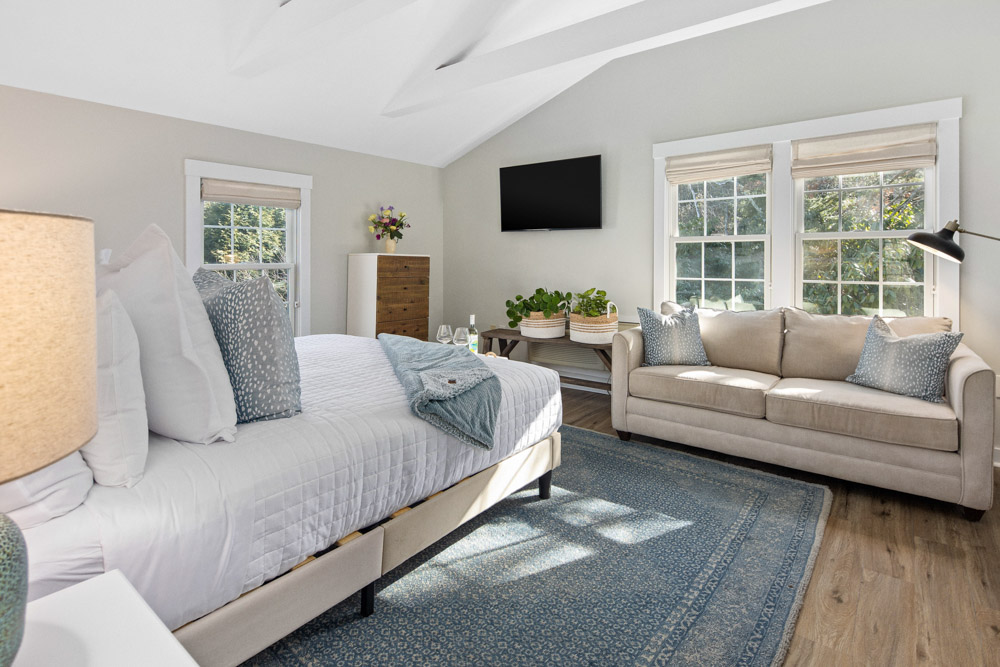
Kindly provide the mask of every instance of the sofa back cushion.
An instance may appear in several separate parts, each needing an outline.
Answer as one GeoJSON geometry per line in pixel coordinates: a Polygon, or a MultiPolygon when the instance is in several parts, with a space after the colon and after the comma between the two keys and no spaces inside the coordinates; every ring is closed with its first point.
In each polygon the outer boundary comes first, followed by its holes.
{"type": "Polygon", "coordinates": [[[964,336],[959,332],[944,332],[912,335],[903,337],[898,336],[882,318],[876,315],[870,324],[859,363],[855,373],[848,377],[847,382],[936,403],[944,403],[945,379],[951,356],[964,336]]]}
{"type": "MultiPolygon", "coordinates": [[[[830,380],[844,380],[856,370],[864,346],[865,338],[872,318],[863,316],[825,315],[812,314],[800,309],[785,308],[785,329],[784,343],[781,360],[781,376],[830,380]]],[[[908,317],[885,320],[899,337],[922,333],[946,332],[951,330],[952,322],[948,317],[908,317]]]]}
{"type": "MultiPolygon", "coordinates": [[[[697,309],[703,345],[710,363],[715,366],[742,369],[775,375],[780,375],[784,321],[781,309],[757,311],[742,311],[697,309]]],[[[661,313],[668,314],[680,311],[683,307],[673,302],[666,301],[661,304],[661,313]]]]}

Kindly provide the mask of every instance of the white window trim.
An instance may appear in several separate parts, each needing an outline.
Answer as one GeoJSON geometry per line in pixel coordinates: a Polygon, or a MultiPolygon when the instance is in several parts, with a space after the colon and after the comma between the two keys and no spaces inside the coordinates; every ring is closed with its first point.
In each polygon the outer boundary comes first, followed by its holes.
{"type": "MultiPolygon", "coordinates": [[[[938,151],[934,180],[937,187],[927,194],[931,221],[943,221],[959,218],[959,120],[962,115],[962,97],[943,100],[682,140],[653,144],[654,269],[653,284],[654,310],[671,292],[669,195],[672,187],[664,176],[666,159],[675,156],[715,151],[768,143],[774,145],[770,197],[771,213],[770,307],[794,306],[796,302],[797,228],[796,196],[794,182],[790,175],[792,141],[803,139],[933,122],[938,123],[937,140],[938,151]]],[[[952,318],[956,330],[960,328],[959,265],[930,255],[926,275],[934,278],[933,315],[952,318]]]]}
{"type": "Polygon", "coordinates": [[[201,178],[207,178],[299,188],[301,195],[301,204],[297,212],[298,222],[292,241],[297,267],[295,274],[295,292],[296,296],[294,328],[297,336],[309,335],[310,331],[310,284],[309,257],[312,176],[299,174],[195,160],[184,159],[186,184],[185,205],[186,230],[185,243],[185,265],[192,274],[204,263],[203,207],[201,199],[201,178]]]}

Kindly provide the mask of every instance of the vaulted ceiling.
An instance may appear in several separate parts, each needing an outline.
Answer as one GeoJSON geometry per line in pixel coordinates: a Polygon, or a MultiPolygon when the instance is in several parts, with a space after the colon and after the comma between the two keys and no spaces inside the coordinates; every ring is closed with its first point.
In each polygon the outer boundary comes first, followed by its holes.
{"type": "Polygon", "coordinates": [[[0,84],[436,166],[444,166],[613,59],[811,6],[826,0],[330,0],[4,0],[0,5],[0,84]]]}

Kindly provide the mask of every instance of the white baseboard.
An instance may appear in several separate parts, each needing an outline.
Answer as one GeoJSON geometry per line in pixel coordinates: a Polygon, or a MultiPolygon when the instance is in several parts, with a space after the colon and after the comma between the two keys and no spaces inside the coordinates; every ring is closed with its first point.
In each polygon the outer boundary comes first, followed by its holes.
{"type": "MultiPolygon", "coordinates": [[[[610,390],[580,386],[573,383],[573,378],[562,378],[561,387],[581,391],[605,395],[610,395],[610,390]]],[[[995,464],[1000,466],[1000,463],[995,464]]],[[[1000,452],[1000,450],[996,451],[1000,452]]]]}

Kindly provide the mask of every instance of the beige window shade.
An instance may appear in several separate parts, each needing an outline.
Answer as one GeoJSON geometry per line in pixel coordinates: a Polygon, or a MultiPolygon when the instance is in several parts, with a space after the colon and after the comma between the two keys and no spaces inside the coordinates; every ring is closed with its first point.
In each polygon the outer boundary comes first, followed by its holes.
{"type": "Polygon", "coordinates": [[[201,182],[201,201],[216,201],[230,203],[247,204],[280,208],[298,209],[301,205],[301,194],[299,188],[239,182],[223,180],[203,178],[201,182]]]}
{"type": "Polygon", "coordinates": [[[771,171],[772,161],[772,148],[770,144],[743,148],[666,158],[666,176],[671,184],[680,184],[721,179],[731,177],[771,171]]]}
{"type": "Polygon", "coordinates": [[[792,143],[792,174],[794,178],[812,178],[824,176],[928,167],[934,165],[936,156],[936,124],[933,123],[798,141],[792,143]]]}

